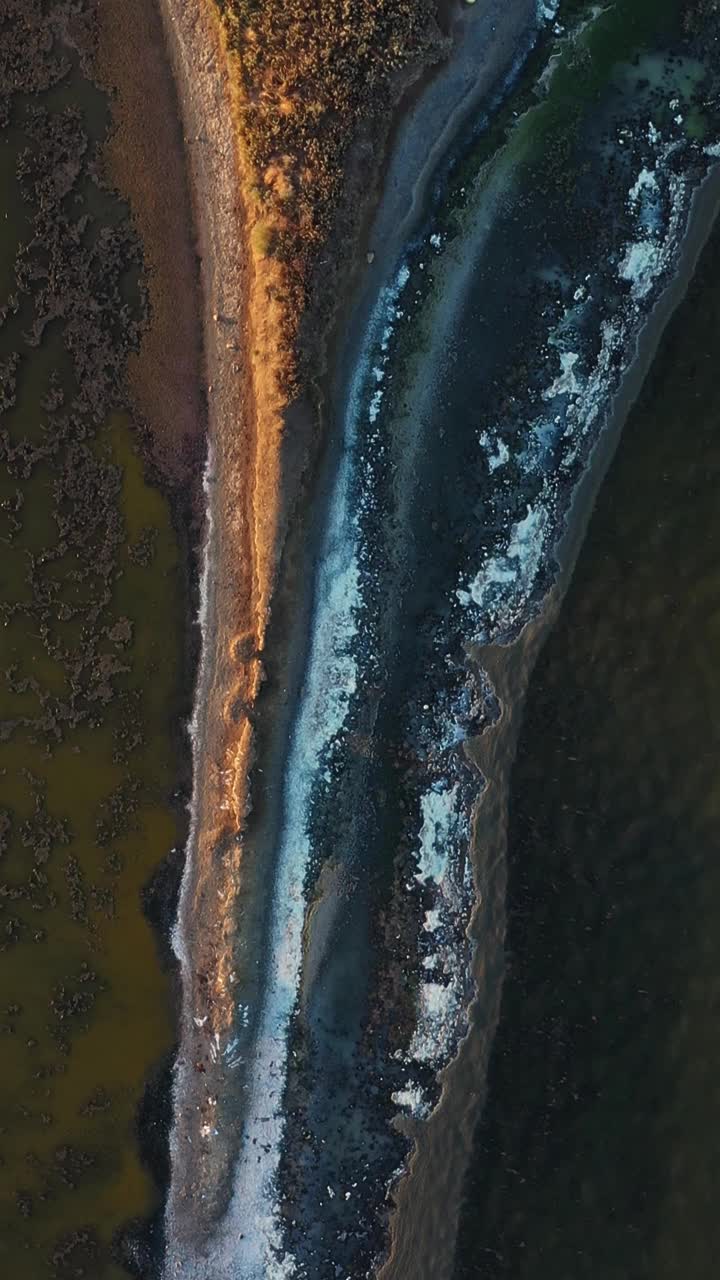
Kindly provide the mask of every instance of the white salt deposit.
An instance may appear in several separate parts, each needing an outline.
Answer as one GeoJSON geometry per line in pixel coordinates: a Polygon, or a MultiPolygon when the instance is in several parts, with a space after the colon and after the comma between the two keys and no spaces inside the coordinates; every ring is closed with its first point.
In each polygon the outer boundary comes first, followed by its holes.
{"type": "Polygon", "coordinates": [[[479,435],[479,442],[486,452],[489,470],[492,474],[507,463],[510,457],[510,451],[505,442],[498,437],[492,437],[486,430],[479,435]]]}
{"type": "Polygon", "coordinates": [[[638,176],[637,180],[629,190],[628,200],[632,208],[636,208],[643,194],[649,191],[654,193],[658,193],[658,184],[656,175],[654,170],[649,170],[644,166],[638,176]]]}
{"type": "Polygon", "coordinates": [[[560,352],[559,356],[561,368],[561,372],[543,393],[543,398],[549,400],[561,395],[573,395],[579,393],[581,385],[575,372],[575,367],[580,359],[579,354],[571,352],[560,352]]]}
{"type": "Polygon", "coordinates": [[[455,594],[462,605],[476,605],[486,622],[482,629],[485,639],[491,639],[512,624],[531,595],[543,557],[549,512],[539,503],[535,506],[528,505],[526,515],[512,526],[504,552],[499,550],[488,558],[467,588],[459,588],[455,594]]]}
{"type": "Polygon", "coordinates": [[[538,14],[538,21],[541,23],[548,23],[553,21],[557,14],[559,6],[559,0],[538,0],[537,12],[538,14]]]}
{"type": "Polygon", "coordinates": [[[621,278],[631,283],[631,292],[634,299],[642,299],[649,293],[662,266],[663,257],[661,248],[656,242],[646,239],[629,245],[620,263],[619,272],[621,278]]]}
{"type": "Polygon", "coordinates": [[[416,879],[420,881],[434,880],[439,886],[448,872],[448,862],[458,835],[459,818],[457,807],[459,788],[457,782],[450,786],[437,782],[421,799],[422,824],[420,831],[420,846],[416,879]]]}
{"type": "Polygon", "coordinates": [[[423,927],[427,932],[433,933],[439,928],[441,921],[441,914],[438,908],[434,908],[425,912],[423,927]]]}
{"type": "Polygon", "coordinates": [[[436,982],[426,982],[421,985],[419,993],[419,1006],[416,1026],[409,1049],[409,1057],[417,1062],[438,1066],[446,1060],[455,1041],[459,1009],[459,994],[454,984],[446,985],[436,982]]]}
{"type": "Polygon", "coordinates": [[[426,1118],[430,1110],[430,1106],[420,1085],[412,1081],[408,1086],[391,1094],[391,1099],[396,1105],[404,1108],[417,1119],[426,1118]]]}
{"type": "Polygon", "coordinates": [[[342,729],[358,682],[358,662],[354,652],[362,601],[359,531],[353,485],[356,475],[356,448],[363,411],[372,424],[379,410],[385,355],[396,314],[396,301],[410,274],[403,266],[390,287],[381,292],[371,323],[365,357],[357,366],[344,423],[344,448],[332,497],[317,582],[311,644],[306,679],[291,740],[282,805],[282,825],[274,889],[268,953],[268,970],[257,1034],[248,1068],[248,1089],[240,1159],[229,1217],[244,1226],[231,1244],[225,1234],[216,1273],[238,1275],[245,1280],[284,1280],[297,1272],[292,1258],[283,1256],[276,1179],[284,1128],[283,1095],[287,1066],[287,1034],[299,987],[306,902],[303,885],[312,851],[310,816],[314,786],[326,773],[324,758],[342,729]],[[370,377],[376,388],[367,404],[370,377]]]}

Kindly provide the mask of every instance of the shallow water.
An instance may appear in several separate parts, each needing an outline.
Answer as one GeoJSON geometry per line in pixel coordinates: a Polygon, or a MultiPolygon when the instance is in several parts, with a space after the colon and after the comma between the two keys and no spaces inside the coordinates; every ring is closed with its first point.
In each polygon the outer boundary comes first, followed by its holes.
{"type": "Polygon", "coordinates": [[[688,297],[672,322],[601,491],[565,604],[532,679],[510,792],[507,966],[499,1026],[491,1060],[488,1103],[478,1129],[460,1232],[456,1278],[499,1277],[675,1280],[713,1275],[718,1250],[716,1138],[720,1042],[716,1031],[720,820],[717,764],[720,685],[716,655],[720,634],[720,528],[717,499],[720,472],[720,399],[714,374],[720,330],[720,234],[714,233],[688,297]]]}
{"type": "MultiPolygon", "coordinates": [[[[0,326],[0,361],[17,356],[17,369],[2,381],[9,402],[0,416],[0,1022],[2,1054],[0,1101],[0,1271],[19,1280],[85,1275],[97,1280],[119,1280],[128,1273],[110,1256],[113,1237],[130,1220],[159,1208],[160,1192],[141,1154],[136,1123],[147,1076],[173,1047],[171,985],[143,906],[143,892],[165,854],[183,838],[184,813],[171,796],[181,771],[178,720],[182,698],[185,586],[169,500],[146,477],[131,421],[112,388],[94,382],[94,358],[69,337],[73,306],[90,306],[84,331],[91,345],[109,297],[117,349],[132,342],[132,327],[143,315],[127,207],[81,168],[62,205],[76,220],[89,216],[80,241],[91,250],[111,228],[117,237],[92,257],[88,289],[73,295],[74,274],[63,297],[75,299],[68,312],[48,325],[39,346],[27,340],[34,313],[42,310],[44,246],[35,249],[38,276],[15,283],[15,254],[30,239],[37,206],[24,196],[18,174],[26,150],[30,165],[47,135],[46,124],[29,125],[30,113],[41,106],[57,124],[65,110],[79,114],[81,130],[97,142],[107,126],[107,100],[73,69],[46,93],[13,98],[10,125],[0,136],[0,306],[17,290],[21,308],[0,326]],[[114,287],[127,308],[112,305],[114,287]]],[[[144,1155],[162,1148],[155,1114],[143,1133],[144,1155]]]]}

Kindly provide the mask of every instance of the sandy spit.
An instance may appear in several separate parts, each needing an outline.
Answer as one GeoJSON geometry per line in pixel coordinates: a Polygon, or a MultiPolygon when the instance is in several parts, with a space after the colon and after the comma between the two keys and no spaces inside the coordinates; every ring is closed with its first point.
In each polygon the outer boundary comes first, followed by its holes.
{"type": "Polygon", "coordinates": [[[209,447],[204,483],[207,506],[201,589],[202,650],[193,724],[194,782],[191,829],[175,938],[183,979],[181,1042],[175,1085],[175,1125],[171,1142],[172,1174],[168,1213],[174,1229],[193,1235],[199,1225],[187,1202],[216,1179],[207,1162],[223,1161],[222,1150],[209,1151],[198,1135],[208,1116],[213,1039],[229,1026],[232,1015],[231,943],[242,876],[241,830],[249,807],[248,774],[253,752],[252,709],[263,680],[262,654],[277,555],[280,521],[279,474],[282,433],[281,405],[274,383],[275,356],[265,318],[263,287],[248,254],[241,160],[234,131],[231,84],[217,15],[209,0],[157,0],[180,102],[200,266],[205,389],[209,447]]]}
{"type": "MultiPolygon", "coordinates": [[[[257,745],[253,712],[264,681],[266,630],[289,511],[301,518],[283,447],[283,407],[274,375],[283,354],[275,345],[277,329],[269,297],[271,265],[251,260],[249,248],[253,209],[242,201],[248,180],[234,125],[234,86],[213,0],[157,0],[180,103],[200,266],[209,452],[205,475],[206,519],[200,613],[203,640],[193,719],[194,785],[190,837],[175,938],[183,979],[181,1044],[175,1079],[175,1121],[171,1142],[172,1172],[167,1221],[170,1269],[198,1250],[228,1201],[234,1153],[232,1131],[213,1129],[215,1099],[227,1093],[220,1044],[234,1017],[233,987],[251,984],[253,975],[237,968],[253,964],[253,951],[239,961],[235,938],[245,895],[255,879],[242,871],[248,855],[245,825],[251,806],[249,779],[257,745]]],[[[524,0],[506,43],[489,40],[500,2],[494,0],[475,27],[457,4],[451,54],[409,104],[401,100],[394,149],[395,160],[379,206],[380,224],[390,208],[399,228],[416,211],[425,179],[438,155],[427,147],[428,136],[448,137],[475,99],[507,71],[517,27],[526,28],[534,5],[524,0]],[[400,209],[405,188],[410,192],[410,210],[400,209]]],[[[363,319],[362,293],[372,292],[399,243],[391,235],[353,298],[354,312],[363,319]]],[[[354,322],[339,363],[353,362],[350,348],[363,339],[354,322]]],[[[348,323],[347,310],[336,319],[340,330],[348,323]]],[[[327,417],[334,421],[342,409],[333,404],[327,417]]],[[[291,477],[301,483],[301,465],[291,477]]]]}

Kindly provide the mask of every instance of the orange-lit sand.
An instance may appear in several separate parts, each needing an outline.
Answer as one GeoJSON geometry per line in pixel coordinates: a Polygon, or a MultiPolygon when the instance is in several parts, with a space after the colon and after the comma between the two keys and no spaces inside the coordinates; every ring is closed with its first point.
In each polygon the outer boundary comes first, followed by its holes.
{"type": "Polygon", "coordinates": [[[249,218],[243,199],[246,177],[233,124],[232,91],[227,56],[215,9],[205,0],[189,5],[180,0],[163,0],[162,8],[181,101],[201,265],[209,437],[214,461],[208,487],[209,523],[207,606],[197,732],[194,805],[197,837],[191,850],[180,914],[180,933],[191,941],[191,961],[185,972],[185,1034],[189,1036],[190,1016],[207,1019],[194,1043],[184,1042],[184,1053],[202,1063],[210,1036],[228,1027],[232,1012],[230,975],[234,918],[233,903],[242,885],[242,829],[250,804],[248,774],[253,748],[252,710],[263,680],[262,656],[281,531],[279,492],[283,402],[276,385],[281,354],[275,343],[278,306],[267,297],[278,268],[269,262],[254,261],[249,246],[249,218]]]}

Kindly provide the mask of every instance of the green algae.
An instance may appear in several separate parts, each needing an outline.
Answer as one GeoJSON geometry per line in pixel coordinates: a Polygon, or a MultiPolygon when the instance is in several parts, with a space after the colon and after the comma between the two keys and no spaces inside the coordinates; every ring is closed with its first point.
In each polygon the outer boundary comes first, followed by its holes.
{"type": "MultiPolygon", "coordinates": [[[[515,180],[533,185],[544,171],[573,182],[578,161],[575,153],[578,130],[609,86],[622,90],[623,78],[633,74],[633,62],[646,54],[656,59],[659,88],[668,87],[667,70],[672,70],[672,88],[696,111],[695,99],[705,71],[697,61],[687,68],[682,58],[669,65],[661,51],[672,48],[681,40],[685,0],[627,0],[611,5],[588,4],[586,0],[569,0],[559,8],[557,23],[542,33],[512,92],[502,106],[473,134],[454,170],[447,204],[454,212],[447,221],[451,235],[467,201],[466,191],[475,183],[484,184],[495,167],[512,170],[515,180]]],[[[698,137],[691,120],[685,127],[689,137],[698,137]]]]}
{"type": "Polygon", "coordinates": [[[185,819],[174,798],[181,769],[178,717],[183,706],[186,585],[170,498],[149,476],[121,387],[123,353],[137,346],[144,316],[137,248],[125,205],[101,184],[89,162],[108,125],[107,102],[73,65],[49,91],[13,96],[10,121],[0,138],[0,352],[4,411],[0,412],[0,1037],[3,1049],[0,1100],[0,1267],[18,1280],[88,1274],[95,1280],[119,1280],[126,1273],[112,1244],[129,1220],[149,1217],[159,1208],[160,1191],[141,1157],[135,1120],[148,1075],[173,1047],[172,987],[143,907],[143,890],[168,851],[183,840],[185,819]],[[22,170],[26,155],[47,172],[60,130],[79,171],[67,190],[45,208],[22,170]],[[31,327],[46,306],[54,271],[68,266],[69,305],[34,338],[31,327]],[[51,249],[31,241],[41,224],[60,229],[51,249]]]}

